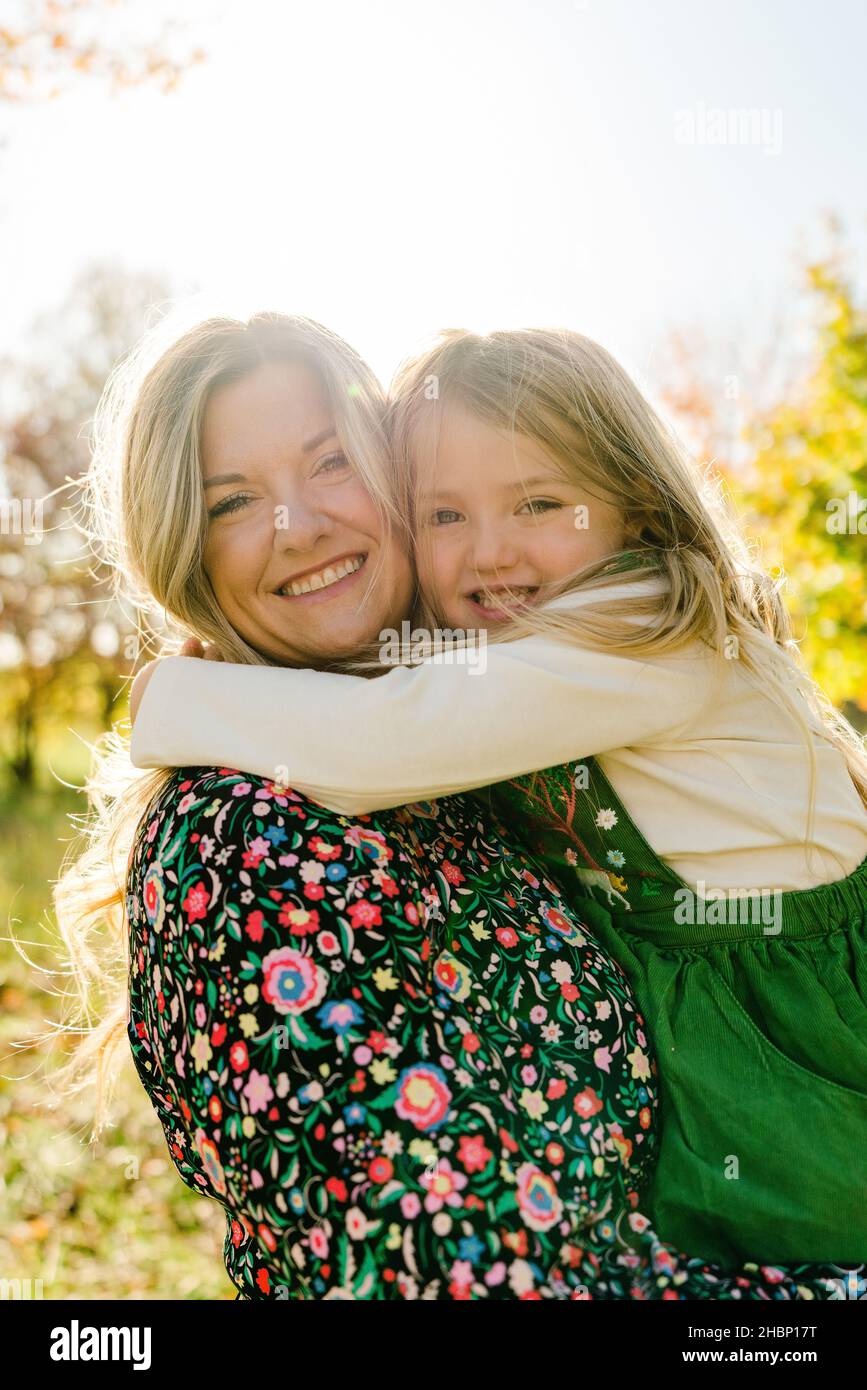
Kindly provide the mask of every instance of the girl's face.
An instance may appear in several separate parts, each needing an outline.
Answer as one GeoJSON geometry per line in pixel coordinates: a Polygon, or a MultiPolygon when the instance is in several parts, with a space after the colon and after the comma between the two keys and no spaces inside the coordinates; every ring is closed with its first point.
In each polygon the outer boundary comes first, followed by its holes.
{"type": "Polygon", "coordinates": [[[315,372],[301,361],[269,362],[236,381],[217,388],[207,404],[202,433],[202,473],[210,519],[203,563],[221,610],[240,635],[265,656],[284,664],[309,665],[351,655],[387,627],[397,627],[409,609],[414,585],[411,563],[396,539],[384,537],[376,506],[341,447],[326,390],[315,372]]]}
{"type": "Polygon", "coordinates": [[[436,445],[421,432],[415,455],[420,487],[417,528],[417,561],[420,583],[426,600],[443,624],[452,628],[484,629],[508,621],[508,614],[492,604],[493,596],[511,612],[538,601],[540,586],[560,582],[582,567],[623,548],[623,518],[615,506],[592,497],[582,485],[565,480],[543,448],[530,438],[483,422],[457,402],[443,405],[436,445]]]}

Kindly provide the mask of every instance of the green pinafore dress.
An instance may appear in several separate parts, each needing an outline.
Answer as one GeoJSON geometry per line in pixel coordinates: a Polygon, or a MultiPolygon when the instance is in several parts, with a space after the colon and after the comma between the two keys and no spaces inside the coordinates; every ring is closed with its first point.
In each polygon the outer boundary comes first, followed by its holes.
{"type": "Polygon", "coordinates": [[[661,1146],[642,1206],[661,1240],[723,1266],[746,1261],[860,1263],[867,1252],[867,859],[846,879],[812,889],[751,896],[739,902],[701,899],[652,851],[593,757],[500,784],[489,791],[495,806],[544,858],[550,873],[575,894],[571,902],[630,980],[644,1018],[659,1074],[661,1146]]]}

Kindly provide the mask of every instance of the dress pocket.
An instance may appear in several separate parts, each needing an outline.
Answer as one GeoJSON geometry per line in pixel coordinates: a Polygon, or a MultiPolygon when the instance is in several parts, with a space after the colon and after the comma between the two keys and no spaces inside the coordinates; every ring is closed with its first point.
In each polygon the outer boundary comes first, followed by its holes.
{"type": "MultiPolygon", "coordinates": [[[[725,995],[733,1017],[737,1018],[753,1042],[759,1055],[778,1064],[800,1085],[826,1092],[829,1097],[836,1097],[838,1105],[845,1096],[862,1105],[867,1121],[867,1045],[861,1041],[850,1025],[838,1014],[835,1021],[828,1026],[839,1032],[839,1056],[845,1063],[847,1076],[851,1077],[854,1071],[858,1078],[857,1085],[852,1085],[849,1080],[835,1079],[791,1056],[782,1046],[759,1027],[747,1008],[742,1004],[727,981],[717,972],[716,983],[725,995]],[[853,1058],[853,1044],[857,1053],[853,1058]]],[[[830,1041],[827,1037],[823,1040],[827,1052],[830,1041]]]]}
{"type": "Polygon", "coordinates": [[[660,1238],[686,1252],[726,1265],[751,1260],[761,1263],[861,1262],[867,1250],[867,1209],[863,1203],[860,1179],[867,1139],[867,1077],[863,1088],[836,1081],[791,1056],[765,1032],[720,973],[693,962],[686,968],[699,974],[669,991],[657,1039],[662,1097],[660,1156],[646,1210],[660,1238]]]}

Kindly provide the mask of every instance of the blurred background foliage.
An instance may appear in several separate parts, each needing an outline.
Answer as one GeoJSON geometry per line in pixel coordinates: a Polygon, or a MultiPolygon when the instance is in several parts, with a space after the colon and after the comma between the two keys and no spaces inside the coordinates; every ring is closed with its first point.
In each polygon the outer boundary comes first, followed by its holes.
{"type": "MultiPolygon", "coordinates": [[[[127,685],[139,659],[133,614],[123,611],[81,534],[75,481],[88,465],[88,426],[110,367],[133,345],[173,288],[163,280],[101,263],[81,276],[64,300],[0,366],[0,502],[43,499],[43,533],[38,544],[5,521],[0,536],[0,1179],[0,1278],[41,1280],[45,1298],[233,1298],[222,1264],[223,1213],[214,1202],[194,1196],[181,1182],[169,1159],[161,1128],[127,1057],[117,1091],[112,1125],[98,1147],[89,1146],[89,1097],[48,1107],[55,1055],[27,1044],[60,1016],[48,969],[57,964],[50,910],[51,885],[75,833],[70,817],[85,810],[80,791],[89,766],[88,743],[114,724],[125,726],[127,685]],[[13,931],[26,959],[11,944],[13,931]]],[[[828,255],[803,266],[804,284],[791,292],[811,330],[802,342],[787,307],[760,348],[710,343],[696,327],[672,333],[663,344],[649,382],[698,460],[713,465],[755,539],[762,563],[779,569],[805,661],[836,703],[863,730],[867,721],[867,603],[862,559],[867,516],[867,313],[858,299],[842,229],[832,225],[828,255]]],[[[203,54],[170,31],[133,43],[102,23],[106,13],[122,14],[126,0],[41,0],[0,23],[0,104],[41,100],[78,82],[174,84],[203,54]]]]}
{"type": "Polygon", "coordinates": [[[832,700],[861,731],[867,728],[867,607],[864,560],[867,531],[867,305],[860,301],[842,227],[829,217],[826,256],[801,266],[802,284],[793,286],[791,303],[757,346],[710,345],[697,330],[673,332],[662,353],[656,383],[660,398],[696,460],[714,469],[751,542],[757,562],[779,577],[803,660],[832,700]]]}
{"type": "MultiPolygon", "coordinates": [[[[13,510],[6,508],[0,530],[0,1279],[30,1281],[30,1295],[53,1299],[235,1298],[222,1261],[225,1216],[216,1203],[196,1197],[180,1180],[167,1152],[163,1132],[127,1056],[118,1081],[112,1124],[98,1145],[91,1145],[92,1096],[52,1105],[51,1080],[59,1049],[27,1045],[60,1019],[62,978],[45,973],[60,964],[50,912],[51,886],[76,835],[70,818],[86,809],[79,792],[89,767],[88,742],[126,716],[126,690],[137,656],[134,615],[120,610],[78,527],[81,507],[73,483],[88,465],[88,424],[109,370],[143,332],[169,288],[156,276],[128,274],[111,265],[98,265],[83,274],[55,313],[34,323],[31,336],[0,364],[0,502],[43,499],[41,540],[22,533],[13,510]]],[[[128,0],[12,0],[0,18],[0,108],[44,101],[81,84],[115,89],[145,84],[169,91],[202,56],[178,23],[141,29],[141,7],[128,0]]]]}
{"type": "MultiPolygon", "coordinates": [[[[88,1146],[89,1100],[45,1109],[52,1059],[25,1043],[59,1015],[44,968],[56,964],[49,888],[75,832],[69,815],[82,814],[90,741],[113,725],[126,726],[126,691],[139,656],[133,615],[122,611],[80,531],[76,479],[88,465],[88,423],[111,365],[134,343],[170,289],[156,278],[134,277],[109,266],[96,266],[78,282],[50,322],[39,322],[19,360],[5,362],[0,435],[0,483],[7,496],[45,498],[42,541],[0,533],[0,903],[7,928],[0,943],[0,1152],[0,1276],[42,1279],[48,1297],[233,1297],[220,1257],[224,1230],[221,1209],[184,1188],[168,1158],[162,1132],[128,1057],[124,1061],[111,1128],[98,1147],[88,1146]],[[33,963],[27,963],[9,942],[11,925],[33,963]]],[[[862,560],[867,494],[867,319],[847,278],[845,253],[840,244],[825,261],[805,267],[805,289],[812,310],[813,342],[803,361],[791,362],[778,400],[754,400],[749,378],[721,370],[689,333],[672,335],[657,369],[656,393],[698,460],[716,470],[766,565],[779,567],[804,658],[836,703],[863,730],[867,703],[867,603],[862,560]]]]}

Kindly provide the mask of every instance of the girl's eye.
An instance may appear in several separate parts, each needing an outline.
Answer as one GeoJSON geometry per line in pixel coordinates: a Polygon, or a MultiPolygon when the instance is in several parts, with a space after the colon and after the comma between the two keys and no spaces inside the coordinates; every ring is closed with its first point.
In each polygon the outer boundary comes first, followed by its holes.
{"type": "Polygon", "coordinates": [[[245,505],[251,494],[237,493],[239,494],[233,494],[223,499],[215,506],[209,510],[209,517],[214,518],[235,512],[245,505]]]}
{"type": "Polygon", "coordinates": [[[327,456],[320,460],[316,470],[317,473],[324,472],[333,472],[343,467],[348,465],[348,459],[343,452],[338,452],[327,456]]]}
{"type": "Polygon", "coordinates": [[[460,513],[452,509],[442,508],[434,511],[431,518],[432,524],[436,526],[450,524],[457,520],[460,520],[460,513]]]}
{"type": "Polygon", "coordinates": [[[541,514],[549,510],[561,509],[564,503],[550,499],[530,499],[523,505],[531,509],[528,514],[541,514]]]}

